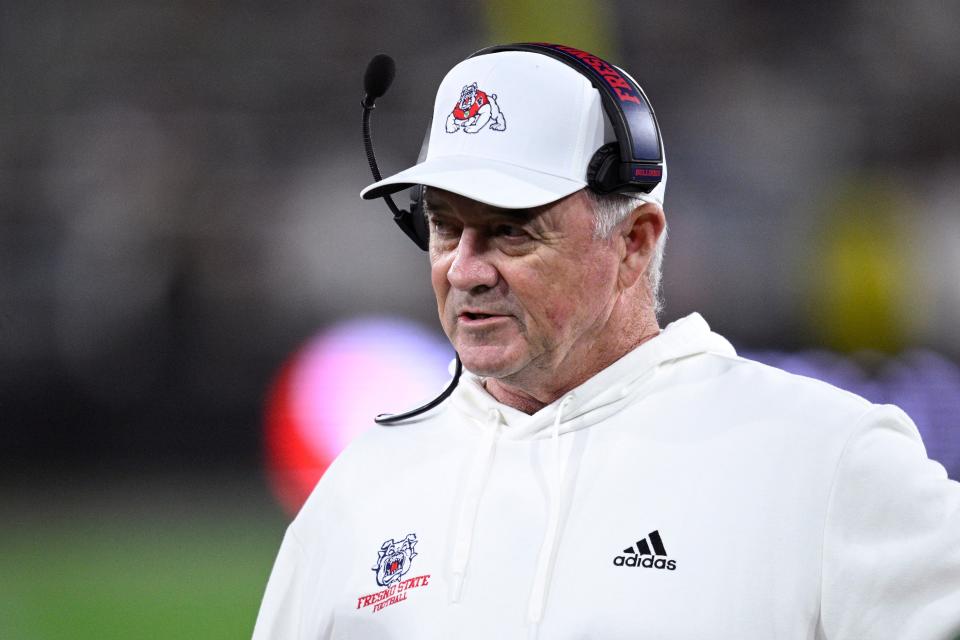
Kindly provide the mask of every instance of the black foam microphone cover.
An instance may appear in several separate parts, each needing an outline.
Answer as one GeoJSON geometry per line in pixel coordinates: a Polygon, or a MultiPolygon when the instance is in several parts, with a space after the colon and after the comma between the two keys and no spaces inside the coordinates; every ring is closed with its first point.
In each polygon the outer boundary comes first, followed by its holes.
{"type": "Polygon", "coordinates": [[[395,65],[394,61],[390,56],[383,54],[377,54],[370,61],[365,72],[364,79],[364,89],[370,103],[385,94],[389,88],[394,78],[395,72],[395,65]]]}

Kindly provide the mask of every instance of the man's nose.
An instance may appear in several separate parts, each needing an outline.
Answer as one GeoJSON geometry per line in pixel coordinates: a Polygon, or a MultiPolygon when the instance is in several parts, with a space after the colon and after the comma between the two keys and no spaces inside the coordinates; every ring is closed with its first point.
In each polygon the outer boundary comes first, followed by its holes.
{"type": "Polygon", "coordinates": [[[496,286],[499,279],[499,273],[489,259],[489,249],[483,236],[473,229],[465,228],[461,234],[454,258],[448,270],[447,276],[450,283],[454,288],[465,291],[485,290],[496,286]]]}

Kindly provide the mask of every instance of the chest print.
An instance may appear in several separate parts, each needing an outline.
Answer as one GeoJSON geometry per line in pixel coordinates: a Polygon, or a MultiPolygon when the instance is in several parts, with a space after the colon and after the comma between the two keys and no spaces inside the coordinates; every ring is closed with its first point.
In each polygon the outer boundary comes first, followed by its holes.
{"type": "Polygon", "coordinates": [[[389,606],[406,601],[412,590],[428,586],[431,575],[427,574],[411,577],[406,577],[411,570],[413,561],[418,555],[415,548],[419,541],[415,533],[411,533],[401,540],[388,539],[380,547],[375,564],[371,569],[374,573],[376,584],[384,588],[373,593],[359,596],[357,600],[356,609],[371,607],[371,612],[375,613],[389,606]]]}

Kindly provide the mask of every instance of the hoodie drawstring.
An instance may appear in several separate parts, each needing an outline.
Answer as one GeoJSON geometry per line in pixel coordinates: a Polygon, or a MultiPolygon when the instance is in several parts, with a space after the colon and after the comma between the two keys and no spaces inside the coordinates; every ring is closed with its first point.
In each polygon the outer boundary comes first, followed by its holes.
{"type": "Polygon", "coordinates": [[[450,596],[451,602],[456,603],[460,599],[471,548],[472,538],[481,497],[492,465],[495,446],[501,423],[501,414],[495,409],[490,409],[488,416],[491,424],[486,428],[482,444],[476,451],[462,502],[458,519],[452,561],[452,587],[450,596]]]}
{"type": "Polygon", "coordinates": [[[568,395],[560,402],[552,428],[551,439],[553,466],[550,480],[551,488],[551,500],[547,526],[537,563],[536,572],[528,606],[528,621],[530,625],[530,638],[536,638],[545,607],[548,588],[552,575],[556,550],[559,541],[561,512],[563,503],[563,469],[566,465],[562,463],[559,435],[564,410],[573,400],[573,396],[568,395]]]}

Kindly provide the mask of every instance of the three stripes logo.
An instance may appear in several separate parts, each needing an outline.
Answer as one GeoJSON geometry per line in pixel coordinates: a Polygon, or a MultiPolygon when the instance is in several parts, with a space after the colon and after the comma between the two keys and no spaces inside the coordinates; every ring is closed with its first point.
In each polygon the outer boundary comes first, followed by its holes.
{"type": "Polygon", "coordinates": [[[624,566],[663,569],[672,571],[676,569],[676,560],[668,559],[666,550],[658,530],[649,533],[647,537],[639,540],[634,545],[623,550],[623,555],[617,555],[613,560],[614,565],[620,567],[624,566]]]}

